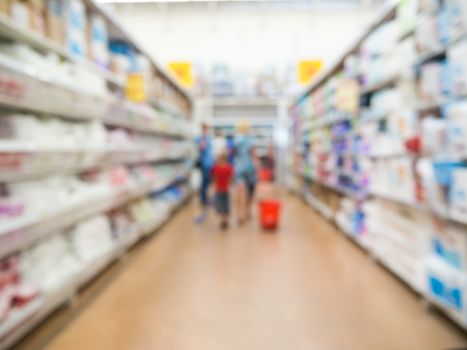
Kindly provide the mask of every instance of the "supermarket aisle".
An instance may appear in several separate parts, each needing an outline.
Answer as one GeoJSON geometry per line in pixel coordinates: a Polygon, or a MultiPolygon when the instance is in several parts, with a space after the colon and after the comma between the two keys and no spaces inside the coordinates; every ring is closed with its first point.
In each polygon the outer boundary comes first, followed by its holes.
{"type": "Polygon", "coordinates": [[[417,299],[399,282],[371,261],[356,247],[337,233],[320,217],[294,197],[287,197],[284,222],[280,234],[260,234],[253,223],[246,229],[219,233],[214,222],[209,222],[203,227],[193,227],[191,221],[196,209],[194,201],[141,250],[139,254],[107,289],[101,294],[60,334],[47,346],[49,350],[97,349],[101,350],[138,349],[188,350],[287,349],[356,349],[360,350],[371,349],[446,349],[467,344],[460,331],[435,314],[424,312],[417,299]]]}

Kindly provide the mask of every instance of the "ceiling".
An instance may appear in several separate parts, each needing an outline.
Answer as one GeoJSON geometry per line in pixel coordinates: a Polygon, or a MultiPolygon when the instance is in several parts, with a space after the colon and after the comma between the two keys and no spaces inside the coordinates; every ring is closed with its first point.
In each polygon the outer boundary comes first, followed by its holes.
{"type": "Polygon", "coordinates": [[[137,6],[141,4],[148,4],[152,3],[157,4],[167,4],[173,6],[177,6],[177,4],[196,6],[203,6],[202,3],[214,3],[218,6],[256,6],[260,5],[266,7],[310,9],[311,10],[327,10],[356,9],[367,8],[377,6],[388,0],[97,0],[102,3],[123,4],[137,6]]]}

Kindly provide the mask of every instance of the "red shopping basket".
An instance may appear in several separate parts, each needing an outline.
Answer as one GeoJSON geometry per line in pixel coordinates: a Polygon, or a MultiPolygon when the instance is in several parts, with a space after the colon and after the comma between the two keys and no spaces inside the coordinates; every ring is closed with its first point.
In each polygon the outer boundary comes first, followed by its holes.
{"type": "Polygon", "coordinates": [[[281,203],[276,200],[262,200],[259,204],[260,222],[263,229],[274,229],[278,226],[280,215],[281,203]]]}

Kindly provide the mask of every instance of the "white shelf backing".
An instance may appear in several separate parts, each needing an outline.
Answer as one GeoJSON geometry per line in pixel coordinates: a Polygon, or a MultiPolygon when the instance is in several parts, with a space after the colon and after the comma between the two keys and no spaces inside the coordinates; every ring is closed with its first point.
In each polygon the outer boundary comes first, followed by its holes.
{"type": "MultiPolygon", "coordinates": [[[[72,299],[79,291],[83,287],[91,280],[97,276],[124,253],[130,249],[131,245],[123,241],[116,243],[113,249],[102,256],[97,258],[86,266],[77,274],[70,277],[69,281],[58,289],[39,298],[35,301],[0,325],[0,350],[8,349],[29,332],[60,306],[72,299]]],[[[168,220],[173,213],[183,205],[190,196],[192,192],[188,192],[182,199],[172,205],[169,209],[166,215],[153,222],[152,225],[145,228],[146,232],[142,230],[137,234],[134,244],[150,232],[154,232],[168,220]]]]}

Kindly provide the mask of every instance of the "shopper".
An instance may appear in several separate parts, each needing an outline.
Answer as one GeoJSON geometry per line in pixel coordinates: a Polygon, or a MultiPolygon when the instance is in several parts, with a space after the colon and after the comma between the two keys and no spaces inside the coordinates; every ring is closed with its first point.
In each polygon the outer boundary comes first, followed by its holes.
{"type": "Polygon", "coordinates": [[[230,197],[229,193],[230,187],[234,174],[234,170],[232,166],[228,162],[228,156],[225,150],[218,158],[213,168],[211,173],[215,188],[215,204],[216,210],[220,217],[220,223],[221,229],[227,229],[229,224],[230,206],[230,197]]]}
{"type": "Polygon", "coordinates": [[[215,136],[213,142],[214,159],[218,159],[222,154],[226,152],[227,146],[227,141],[223,134],[221,130],[216,130],[215,132],[215,136]]]}
{"type": "Polygon", "coordinates": [[[203,222],[207,215],[209,200],[208,192],[211,181],[211,170],[214,162],[213,151],[213,143],[210,134],[208,125],[204,123],[202,126],[202,135],[196,139],[196,143],[198,148],[199,156],[199,165],[201,173],[201,182],[199,192],[199,196],[202,209],[201,214],[194,221],[199,224],[203,222]]]}
{"type": "Polygon", "coordinates": [[[240,134],[236,139],[235,148],[235,158],[234,163],[235,167],[236,197],[236,204],[238,219],[238,223],[241,225],[247,220],[251,219],[251,209],[255,191],[256,183],[256,171],[257,161],[255,152],[251,138],[249,135],[251,127],[249,123],[245,122],[239,125],[238,130],[240,134]]]}
{"type": "Polygon", "coordinates": [[[233,135],[230,134],[226,136],[226,147],[228,155],[228,160],[229,164],[233,165],[234,164],[235,152],[235,139],[233,135]]]}
{"type": "Polygon", "coordinates": [[[273,145],[269,145],[266,154],[262,157],[261,158],[261,164],[262,168],[265,172],[267,179],[262,179],[265,180],[270,181],[274,181],[275,177],[275,156],[274,147],[273,145]]]}

